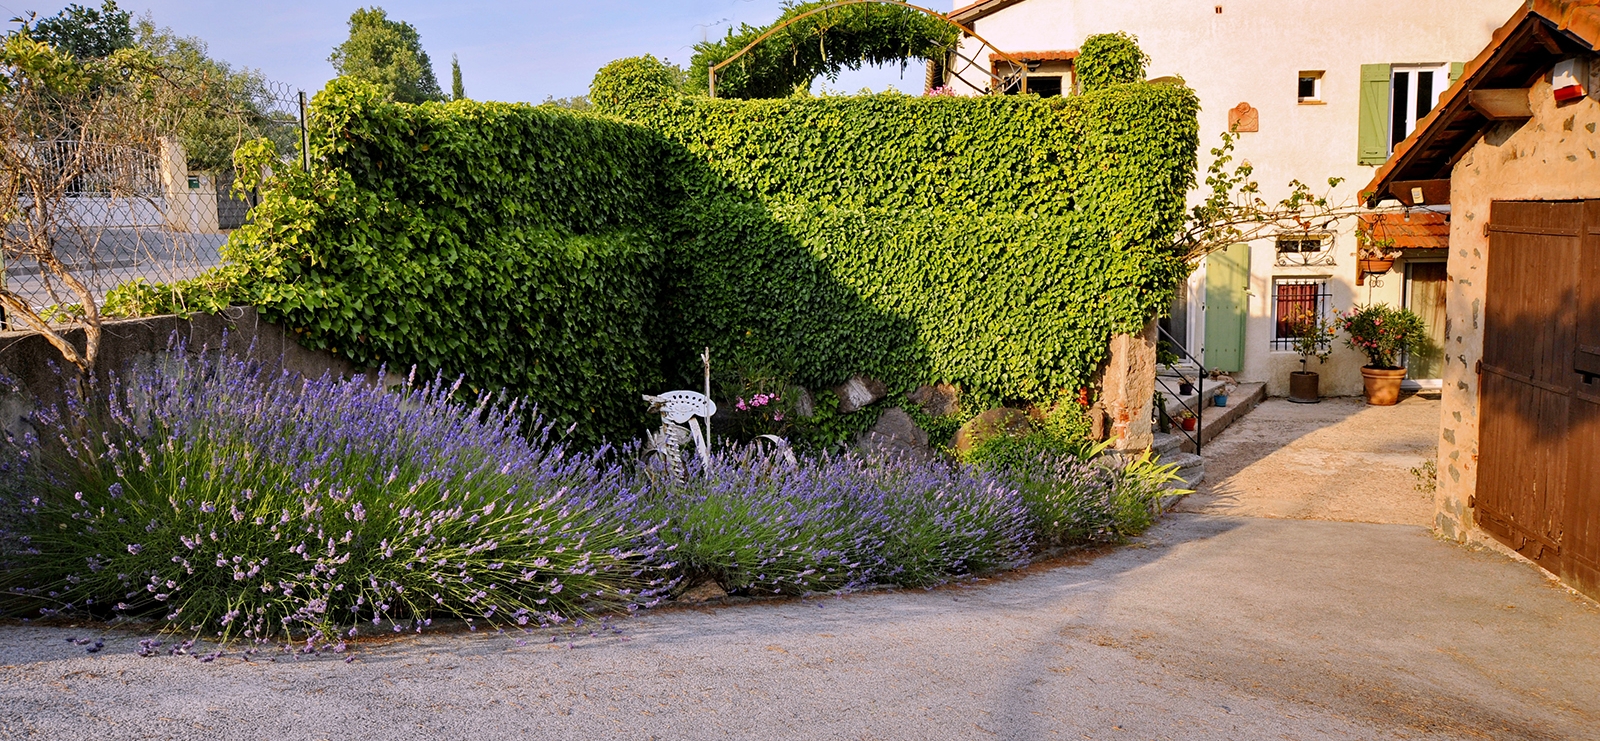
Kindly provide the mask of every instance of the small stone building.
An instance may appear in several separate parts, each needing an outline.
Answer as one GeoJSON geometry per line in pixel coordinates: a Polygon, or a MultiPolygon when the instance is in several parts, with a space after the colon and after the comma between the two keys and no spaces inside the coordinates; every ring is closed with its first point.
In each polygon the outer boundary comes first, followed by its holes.
{"type": "Polygon", "coordinates": [[[1535,562],[1579,590],[1600,598],[1600,130],[1600,0],[1533,0],[1517,11],[1382,169],[1363,193],[1369,207],[1394,200],[1414,211],[1446,215],[1450,225],[1436,529],[1446,538],[1497,542],[1535,562]]]}

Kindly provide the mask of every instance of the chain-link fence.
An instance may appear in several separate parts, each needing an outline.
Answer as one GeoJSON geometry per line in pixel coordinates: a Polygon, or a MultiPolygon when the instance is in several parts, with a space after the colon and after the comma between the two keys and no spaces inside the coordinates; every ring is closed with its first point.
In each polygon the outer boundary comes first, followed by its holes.
{"type": "MultiPolygon", "coordinates": [[[[232,168],[192,169],[180,137],[166,137],[150,151],[127,147],[92,146],[73,141],[11,143],[45,182],[63,181],[45,190],[44,202],[35,204],[26,188],[18,198],[19,217],[4,225],[6,248],[0,254],[0,286],[39,309],[76,305],[81,300],[47,265],[49,254],[86,286],[99,304],[114,287],[135,280],[157,285],[192,278],[221,263],[221,249],[229,232],[244,224],[257,195],[234,192],[232,168]]],[[[286,155],[285,166],[301,166],[304,135],[304,94],[281,84],[268,83],[251,96],[249,116],[240,126],[239,141],[265,135],[286,155]]],[[[0,328],[21,329],[20,322],[0,314],[0,328]]]]}

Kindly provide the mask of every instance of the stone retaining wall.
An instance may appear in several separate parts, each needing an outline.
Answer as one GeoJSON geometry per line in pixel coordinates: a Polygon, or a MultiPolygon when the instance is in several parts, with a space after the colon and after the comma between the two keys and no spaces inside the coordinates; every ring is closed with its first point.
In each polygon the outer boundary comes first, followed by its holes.
{"type": "MultiPolygon", "coordinates": [[[[319,377],[328,371],[340,376],[363,372],[347,360],[328,352],[305,349],[283,327],[261,320],[253,307],[235,307],[220,315],[166,316],[105,322],[96,372],[103,379],[107,372],[115,372],[168,353],[180,342],[190,352],[225,346],[230,354],[263,362],[269,371],[289,370],[308,377],[319,377]]],[[[30,332],[0,332],[0,376],[10,381],[11,390],[0,390],[0,429],[16,435],[26,429],[25,417],[40,405],[54,403],[60,399],[65,364],[58,351],[39,334],[30,332]]],[[[72,330],[66,335],[81,349],[84,341],[82,330],[72,330]]]]}

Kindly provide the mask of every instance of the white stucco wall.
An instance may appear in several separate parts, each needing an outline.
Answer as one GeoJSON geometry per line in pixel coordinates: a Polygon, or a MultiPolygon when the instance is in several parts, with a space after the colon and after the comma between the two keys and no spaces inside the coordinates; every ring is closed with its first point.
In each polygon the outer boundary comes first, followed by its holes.
{"type": "MultiPolygon", "coordinates": [[[[1092,34],[1120,31],[1133,33],[1151,59],[1149,77],[1180,76],[1200,95],[1200,180],[1227,125],[1227,111],[1243,101],[1260,111],[1260,132],[1243,134],[1234,157],[1250,162],[1269,202],[1285,197],[1289,180],[1298,179],[1321,191],[1330,176],[1345,179],[1331,194],[1334,201],[1355,204],[1357,190],[1369,182],[1376,167],[1357,164],[1361,64],[1443,64],[1472,60],[1490,41],[1493,33],[1521,4],[1521,0],[1411,0],[1402,3],[1374,0],[1331,1],[1229,0],[1199,2],[1192,0],[1122,0],[1113,3],[1076,0],[1027,0],[973,23],[974,31],[1004,50],[1071,50],[1092,34]],[[1322,104],[1300,104],[1297,98],[1298,72],[1323,70],[1322,104]]],[[[1270,394],[1287,394],[1287,373],[1298,368],[1298,355],[1271,351],[1273,277],[1327,277],[1335,309],[1372,301],[1401,302],[1403,286],[1402,262],[1375,285],[1355,286],[1355,224],[1351,220],[1337,234],[1334,267],[1278,267],[1271,240],[1252,245],[1252,286],[1242,380],[1267,381],[1270,394]]],[[[1335,355],[1320,369],[1324,394],[1360,394],[1363,356],[1338,344],[1335,355]]],[[[1198,317],[1203,283],[1198,275],[1193,280],[1191,315],[1198,317]]],[[[989,51],[969,37],[964,54],[985,61],[989,51]]]]}

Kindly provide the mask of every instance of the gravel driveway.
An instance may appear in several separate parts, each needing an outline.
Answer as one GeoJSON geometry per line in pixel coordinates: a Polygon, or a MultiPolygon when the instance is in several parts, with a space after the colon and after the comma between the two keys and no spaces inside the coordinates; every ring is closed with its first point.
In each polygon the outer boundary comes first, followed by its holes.
{"type": "Polygon", "coordinates": [[[657,611],[622,623],[623,635],[549,643],[551,635],[438,634],[361,648],[353,664],[334,658],[246,663],[229,655],[206,664],[189,657],[133,655],[139,635],[104,634],[106,649],[92,656],[64,639],[98,635],[65,627],[0,626],[0,737],[74,739],[569,739],[592,738],[904,739],[1029,738],[1108,739],[1413,738],[1580,739],[1600,736],[1600,609],[1502,556],[1441,543],[1416,526],[1178,514],[1134,546],[1036,568],[1026,575],[951,588],[657,611]]]}

